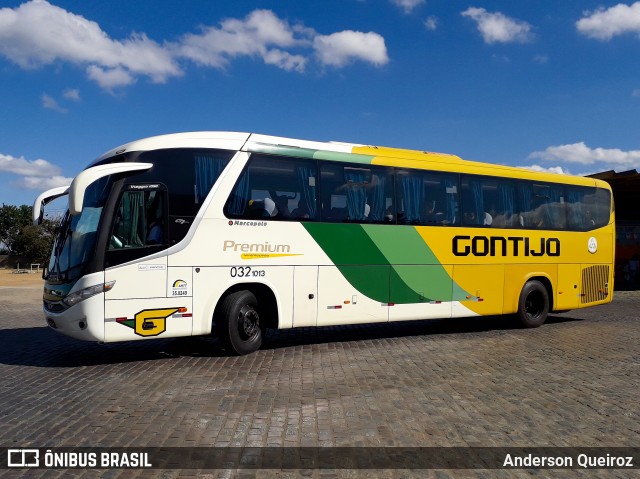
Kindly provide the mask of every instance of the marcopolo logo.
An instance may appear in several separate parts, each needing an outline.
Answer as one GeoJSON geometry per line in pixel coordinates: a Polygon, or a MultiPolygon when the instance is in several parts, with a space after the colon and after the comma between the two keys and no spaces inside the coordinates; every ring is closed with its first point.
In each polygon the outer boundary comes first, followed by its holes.
{"type": "Polygon", "coordinates": [[[265,221],[257,221],[235,220],[229,220],[228,223],[229,226],[267,226],[267,222],[265,221]]]}
{"type": "Polygon", "coordinates": [[[532,240],[528,237],[474,236],[458,235],[453,237],[452,246],[452,251],[455,256],[505,256],[560,256],[560,240],[557,238],[541,238],[539,240],[532,240]]]}

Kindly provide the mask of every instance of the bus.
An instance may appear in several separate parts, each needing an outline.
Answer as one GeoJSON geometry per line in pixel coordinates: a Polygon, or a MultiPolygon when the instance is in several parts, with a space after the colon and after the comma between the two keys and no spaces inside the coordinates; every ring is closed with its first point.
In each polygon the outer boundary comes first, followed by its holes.
{"type": "Polygon", "coordinates": [[[612,300],[615,233],[614,207],[610,185],[597,179],[537,172],[512,167],[468,161],[448,154],[333,142],[313,142],[248,133],[200,132],[158,136],[128,143],[103,154],[75,177],[70,185],[42,193],[34,203],[34,223],[40,222],[47,202],[68,195],[68,208],[58,228],[48,264],[44,270],[44,315],[50,328],[75,338],[103,343],[184,336],[216,335],[231,354],[248,354],[261,347],[266,327],[276,329],[509,314],[524,327],[542,326],[548,314],[607,303],[612,300]]]}

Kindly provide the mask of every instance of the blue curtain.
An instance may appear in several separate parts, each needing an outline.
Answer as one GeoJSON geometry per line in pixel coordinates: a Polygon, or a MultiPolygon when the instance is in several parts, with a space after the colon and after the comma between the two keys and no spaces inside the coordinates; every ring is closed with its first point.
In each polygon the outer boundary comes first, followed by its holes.
{"type": "Polygon", "coordinates": [[[514,211],[514,196],[513,185],[508,183],[498,183],[498,192],[499,210],[504,212],[504,215],[507,220],[513,215],[514,211]]]}
{"type": "Polygon", "coordinates": [[[372,181],[373,185],[371,193],[371,209],[369,215],[369,220],[376,222],[380,222],[384,220],[386,205],[385,190],[387,178],[385,174],[383,173],[373,177],[378,181],[372,181]]]}
{"type": "Polygon", "coordinates": [[[567,196],[568,202],[568,218],[569,226],[574,229],[583,229],[586,217],[583,206],[583,199],[584,193],[578,190],[570,189],[569,188],[567,196]]]}
{"type": "MultiPolygon", "coordinates": [[[[519,210],[520,214],[524,217],[529,215],[533,210],[533,185],[526,183],[521,183],[518,188],[519,210]]],[[[525,224],[520,226],[529,226],[525,224]]]]}
{"type": "Polygon", "coordinates": [[[243,215],[250,199],[249,194],[249,169],[247,169],[241,176],[228,202],[228,208],[230,215],[239,216],[243,215]]]}
{"type": "Polygon", "coordinates": [[[485,215],[482,187],[482,183],[478,181],[474,181],[470,181],[470,186],[474,203],[472,210],[475,214],[475,221],[470,221],[471,224],[477,224],[479,225],[483,224],[485,215]]]}
{"type": "Polygon", "coordinates": [[[346,183],[346,199],[348,215],[348,220],[363,221],[365,217],[366,192],[364,186],[365,176],[363,172],[349,170],[345,170],[344,175],[346,183]]]}
{"type": "Polygon", "coordinates": [[[421,175],[413,174],[408,175],[403,175],[401,178],[401,187],[403,192],[405,220],[411,223],[416,223],[420,222],[420,211],[424,198],[423,179],[421,175]]]}
{"type": "Polygon", "coordinates": [[[547,225],[552,228],[564,228],[565,224],[564,217],[564,212],[560,205],[560,200],[562,196],[562,192],[561,188],[549,187],[549,196],[546,211],[546,215],[548,220],[547,225]]]}
{"type": "Polygon", "coordinates": [[[194,157],[195,167],[195,203],[198,204],[205,198],[220,175],[227,163],[229,159],[214,158],[216,157],[201,155],[197,155],[194,157]]]}
{"type": "Polygon", "coordinates": [[[456,196],[457,198],[456,189],[456,182],[451,178],[445,178],[444,182],[446,195],[445,214],[446,215],[445,220],[450,224],[454,224],[456,221],[455,214],[456,216],[457,203],[456,196]]]}
{"type": "Polygon", "coordinates": [[[309,213],[309,218],[312,219],[316,218],[317,212],[316,190],[315,181],[313,181],[313,185],[310,184],[310,178],[316,178],[316,171],[315,167],[299,165],[301,166],[296,166],[296,173],[300,187],[301,197],[309,213]]]}

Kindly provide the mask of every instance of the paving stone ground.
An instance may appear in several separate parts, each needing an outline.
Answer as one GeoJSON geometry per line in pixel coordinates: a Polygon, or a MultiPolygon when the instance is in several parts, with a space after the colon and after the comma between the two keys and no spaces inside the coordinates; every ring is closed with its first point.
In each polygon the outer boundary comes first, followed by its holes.
{"type": "MultiPolygon", "coordinates": [[[[0,287],[0,447],[159,446],[427,446],[431,447],[472,446],[576,446],[639,447],[640,438],[640,292],[623,292],[609,305],[552,316],[542,328],[521,330],[505,318],[456,319],[270,332],[262,349],[248,356],[229,357],[214,339],[160,340],[104,345],[81,342],[59,335],[45,326],[41,311],[41,287],[0,287]]],[[[29,477],[195,477],[207,479],[221,477],[261,478],[406,477],[633,477],[633,471],[395,470],[335,470],[211,470],[123,471],[81,470],[29,471],[29,477]]],[[[23,472],[3,471],[7,477],[21,477],[23,472]]]]}

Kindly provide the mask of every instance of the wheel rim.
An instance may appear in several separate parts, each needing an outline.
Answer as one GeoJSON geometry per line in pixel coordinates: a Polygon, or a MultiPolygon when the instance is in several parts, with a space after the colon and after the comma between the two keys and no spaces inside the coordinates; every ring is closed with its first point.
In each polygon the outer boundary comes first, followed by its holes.
{"type": "Polygon", "coordinates": [[[238,330],[243,340],[249,340],[255,337],[258,333],[260,329],[259,316],[256,310],[250,305],[245,305],[240,311],[238,317],[238,330]]]}
{"type": "Polygon", "coordinates": [[[545,304],[544,297],[540,291],[533,291],[527,295],[525,302],[525,311],[528,317],[532,320],[536,320],[540,318],[544,310],[545,304]]]}

